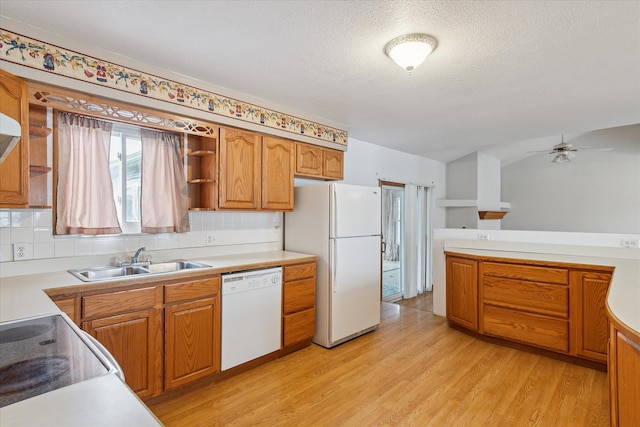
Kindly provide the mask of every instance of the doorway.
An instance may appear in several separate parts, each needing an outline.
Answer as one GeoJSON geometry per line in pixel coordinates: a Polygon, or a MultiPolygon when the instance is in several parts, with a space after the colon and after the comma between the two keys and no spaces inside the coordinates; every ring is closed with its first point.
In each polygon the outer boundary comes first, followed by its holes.
{"type": "Polygon", "coordinates": [[[382,290],[382,299],[385,301],[394,302],[403,299],[404,279],[404,236],[405,232],[404,227],[404,184],[388,182],[381,182],[382,196],[382,290]]]}

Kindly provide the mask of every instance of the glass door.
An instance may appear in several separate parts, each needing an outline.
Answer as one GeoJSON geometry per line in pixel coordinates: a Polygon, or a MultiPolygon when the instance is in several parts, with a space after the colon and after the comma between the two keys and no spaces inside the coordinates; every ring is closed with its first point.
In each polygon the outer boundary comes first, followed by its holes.
{"type": "Polygon", "coordinates": [[[400,184],[385,182],[381,182],[382,194],[382,247],[381,251],[382,265],[382,300],[394,302],[403,298],[403,290],[404,270],[403,266],[404,252],[404,185],[400,184]]]}

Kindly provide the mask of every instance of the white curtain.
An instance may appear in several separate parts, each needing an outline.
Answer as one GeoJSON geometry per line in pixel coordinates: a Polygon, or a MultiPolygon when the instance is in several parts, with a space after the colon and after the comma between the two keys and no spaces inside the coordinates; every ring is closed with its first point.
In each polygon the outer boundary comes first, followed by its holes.
{"type": "Polygon", "coordinates": [[[405,257],[404,269],[403,296],[406,299],[414,297],[419,293],[431,290],[430,247],[430,228],[428,210],[429,188],[412,184],[405,184],[405,237],[404,241],[405,247],[404,253],[405,257]]]}
{"type": "Polygon", "coordinates": [[[58,176],[56,206],[56,224],[55,233],[60,235],[69,234],[82,234],[91,235],[120,233],[121,229],[117,217],[109,165],[109,147],[112,124],[91,118],[61,112],[58,116],[58,176]]]}
{"type": "Polygon", "coordinates": [[[186,232],[190,231],[189,222],[187,187],[180,150],[180,140],[177,134],[141,129],[142,153],[141,190],[141,232],[148,233],[186,232]]]}
{"type": "Polygon", "coordinates": [[[383,233],[385,240],[385,246],[384,261],[399,261],[400,257],[400,247],[397,243],[398,237],[397,223],[398,219],[397,200],[400,198],[401,190],[397,190],[389,188],[383,187],[383,196],[385,199],[383,205],[384,209],[383,214],[383,233]]]}

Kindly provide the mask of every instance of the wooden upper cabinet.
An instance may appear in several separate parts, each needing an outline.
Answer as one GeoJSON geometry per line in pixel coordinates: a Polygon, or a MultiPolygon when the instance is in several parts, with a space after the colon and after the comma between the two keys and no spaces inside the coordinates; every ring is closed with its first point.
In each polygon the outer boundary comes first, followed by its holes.
{"type": "Polygon", "coordinates": [[[321,147],[319,147],[307,144],[297,143],[296,146],[296,174],[314,177],[322,177],[323,155],[322,156],[323,151],[321,147]]]}
{"type": "Polygon", "coordinates": [[[29,178],[28,161],[29,156],[28,149],[28,139],[29,129],[28,116],[27,85],[24,80],[5,71],[0,68],[0,112],[16,120],[21,126],[22,137],[0,164],[0,207],[28,207],[28,192],[29,178]]]}
{"type": "Polygon", "coordinates": [[[344,155],[343,151],[324,149],[323,152],[323,173],[324,177],[338,180],[342,180],[344,175],[343,171],[344,155]]]}
{"type": "Polygon", "coordinates": [[[293,210],[294,204],[294,193],[295,143],[288,140],[273,137],[263,136],[262,159],[262,200],[261,207],[265,210],[288,211],[293,210]]]}
{"type": "Polygon", "coordinates": [[[339,180],[343,179],[343,172],[344,154],[342,151],[315,146],[310,144],[300,143],[296,143],[296,175],[307,177],[324,179],[329,180],[339,180]]]}
{"type": "Polygon", "coordinates": [[[261,205],[261,165],[262,137],[256,133],[228,128],[220,127],[219,174],[219,209],[259,209],[261,205]]]}

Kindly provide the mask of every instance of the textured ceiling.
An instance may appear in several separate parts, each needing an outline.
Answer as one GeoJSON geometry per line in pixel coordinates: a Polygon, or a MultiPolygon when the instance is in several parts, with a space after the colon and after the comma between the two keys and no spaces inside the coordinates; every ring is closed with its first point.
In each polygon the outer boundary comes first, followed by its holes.
{"type": "Polygon", "coordinates": [[[486,149],[503,160],[529,149],[545,149],[560,141],[560,134],[576,135],[597,129],[640,123],[640,2],[634,1],[172,1],[0,1],[0,15],[163,68],[340,124],[356,139],[447,162],[473,151],[486,149]],[[396,36],[413,32],[425,32],[437,37],[439,45],[432,55],[410,75],[390,61],[383,53],[385,43],[396,36]]]}

